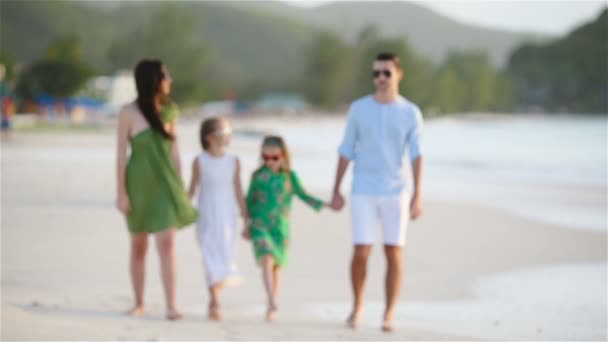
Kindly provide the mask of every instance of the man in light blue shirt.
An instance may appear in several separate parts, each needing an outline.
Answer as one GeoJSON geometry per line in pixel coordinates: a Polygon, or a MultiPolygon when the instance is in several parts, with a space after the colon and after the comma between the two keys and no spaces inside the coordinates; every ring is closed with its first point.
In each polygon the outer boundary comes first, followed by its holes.
{"type": "Polygon", "coordinates": [[[381,53],[374,59],[372,72],[377,93],[359,99],[353,102],[349,110],[346,128],[343,140],[339,148],[339,158],[333,196],[331,206],[338,211],[344,206],[344,198],[340,191],[340,184],[350,161],[354,161],[354,170],[351,201],[352,219],[352,231],[354,250],[351,266],[351,278],[354,295],[353,310],[347,322],[351,327],[356,328],[361,313],[367,261],[378,223],[382,226],[384,247],[387,263],[386,290],[386,304],[382,327],[382,331],[392,331],[394,310],[401,284],[402,274],[402,247],[405,243],[405,234],[409,219],[417,219],[422,213],[421,191],[422,159],[420,141],[423,121],[420,110],[414,103],[399,95],[399,83],[403,76],[399,58],[391,53],[381,53]],[[408,165],[412,163],[413,189],[409,189],[404,164],[408,165]],[[404,161],[406,154],[410,160],[404,161]]]}

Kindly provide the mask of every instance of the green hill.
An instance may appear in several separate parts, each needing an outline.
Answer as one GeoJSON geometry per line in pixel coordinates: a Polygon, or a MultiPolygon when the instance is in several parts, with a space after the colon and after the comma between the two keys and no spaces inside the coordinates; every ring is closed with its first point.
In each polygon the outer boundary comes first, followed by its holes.
{"type": "MultiPolygon", "coordinates": [[[[305,52],[313,37],[313,30],[291,20],[278,17],[251,13],[209,2],[177,2],[170,4],[194,18],[201,45],[206,47],[214,64],[223,71],[223,75],[231,79],[248,82],[263,79],[273,83],[296,77],[304,64],[305,52]]],[[[133,2],[119,3],[112,6],[81,2],[53,1],[19,1],[5,0],[0,3],[0,34],[1,48],[7,50],[20,62],[30,62],[39,57],[53,39],[63,35],[77,34],[83,43],[85,56],[99,72],[111,72],[115,67],[108,57],[108,51],[113,42],[122,39],[136,29],[146,24],[163,3],[156,2],[137,3],[133,2]]]]}
{"type": "MultiPolygon", "coordinates": [[[[579,111],[606,107],[606,12],[596,22],[577,29],[567,37],[554,40],[538,35],[486,29],[460,23],[437,14],[417,4],[402,1],[338,2],[311,8],[302,8],[278,1],[130,1],[0,0],[0,54],[10,53],[18,63],[25,64],[37,60],[56,38],[74,34],[81,40],[82,54],[98,73],[106,74],[121,68],[131,68],[137,59],[149,55],[161,56],[169,65],[175,78],[176,93],[193,100],[220,98],[228,91],[235,90],[241,96],[251,98],[266,90],[303,91],[311,86],[310,64],[312,47],[318,44],[321,31],[329,32],[329,41],[338,48],[337,56],[331,56],[333,71],[348,61],[355,64],[348,66],[334,90],[348,98],[354,96],[345,90],[353,88],[353,68],[358,69],[359,53],[375,53],[353,44],[363,30],[373,26],[379,31],[377,37],[389,39],[391,48],[396,46],[435,63],[419,62],[421,80],[418,87],[433,95],[438,83],[447,90],[441,93],[454,93],[461,88],[472,88],[467,66],[477,66],[486,83],[496,82],[494,92],[511,93],[511,76],[515,81],[522,106],[536,105],[551,108],[570,108],[579,111]],[[494,66],[502,66],[508,60],[508,73],[497,75],[485,58],[484,52],[494,66]],[[167,20],[155,25],[159,18],[167,20]],[[466,52],[449,54],[456,50],[466,52]]],[[[420,102],[432,105],[439,100],[428,96],[420,102]]],[[[323,85],[328,72],[318,75],[323,85]]],[[[507,108],[511,102],[505,100],[501,108],[507,108]]],[[[472,106],[464,106],[461,110],[471,110],[472,106]]],[[[488,103],[484,108],[496,108],[488,103]]]]}
{"type": "MultiPolygon", "coordinates": [[[[435,61],[443,60],[449,50],[485,50],[496,65],[503,63],[513,47],[527,40],[542,39],[537,36],[496,30],[489,30],[462,24],[439,15],[417,4],[405,2],[340,2],[312,8],[301,8],[277,1],[220,1],[214,2],[172,2],[173,5],[186,11],[196,19],[201,41],[218,61],[228,68],[230,74],[249,80],[265,79],[276,80],[295,77],[301,67],[305,52],[317,28],[339,33],[345,38],[352,40],[366,26],[372,24],[377,26],[382,34],[406,38],[420,55],[429,57],[435,61]]],[[[0,36],[2,48],[9,50],[19,61],[31,61],[38,57],[52,39],[64,34],[77,34],[85,43],[85,54],[98,69],[105,72],[113,67],[107,57],[107,49],[113,41],[141,26],[150,18],[162,2],[120,2],[97,1],[91,2],[63,1],[3,0],[0,4],[0,36]]]]}
{"type": "Polygon", "coordinates": [[[84,53],[94,66],[103,68],[107,67],[106,58],[106,50],[112,40],[119,32],[118,28],[111,24],[111,18],[104,11],[72,2],[56,1],[25,1],[3,0],[0,4],[0,49],[9,51],[17,61],[28,63],[40,57],[52,40],[62,35],[77,34],[86,46],[84,53]]]}
{"type": "Polygon", "coordinates": [[[579,27],[566,36],[550,43],[541,45],[527,44],[515,50],[510,59],[508,70],[517,83],[519,92],[520,105],[527,107],[541,107],[547,110],[595,113],[608,113],[608,7],[594,20],[579,27]]]}
{"type": "Polygon", "coordinates": [[[414,47],[419,55],[429,57],[436,62],[442,62],[451,50],[468,50],[485,51],[494,65],[501,66],[505,64],[512,50],[524,41],[540,42],[548,40],[550,36],[528,33],[516,33],[508,31],[483,28],[461,23],[443,16],[415,3],[403,1],[379,1],[359,2],[341,1],[311,8],[301,8],[277,1],[226,1],[224,5],[236,8],[247,9],[252,12],[273,14],[296,19],[304,23],[339,34],[347,40],[354,40],[359,32],[367,26],[372,25],[378,28],[381,34],[396,37],[403,37],[414,47]]]}

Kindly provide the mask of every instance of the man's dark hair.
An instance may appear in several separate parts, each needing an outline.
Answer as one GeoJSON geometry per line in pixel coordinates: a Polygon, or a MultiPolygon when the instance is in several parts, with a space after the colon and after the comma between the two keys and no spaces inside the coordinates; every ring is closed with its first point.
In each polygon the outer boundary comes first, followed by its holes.
{"type": "Polygon", "coordinates": [[[377,61],[390,61],[394,63],[397,69],[402,69],[401,63],[400,62],[400,58],[394,54],[389,52],[382,52],[377,55],[375,59],[377,61]]]}

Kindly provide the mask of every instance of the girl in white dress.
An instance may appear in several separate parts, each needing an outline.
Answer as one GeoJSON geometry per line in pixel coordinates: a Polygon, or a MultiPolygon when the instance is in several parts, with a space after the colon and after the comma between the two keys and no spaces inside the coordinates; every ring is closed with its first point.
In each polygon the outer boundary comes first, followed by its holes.
{"type": "Polygon", "coordinates": [[[240,180],[240,163],[236,156],[226,153],[225,149],[230,142],[231,130],[229,122],[222,118],[209,118],[202,123],[200,131],[200,138],[203,150],[194,160],[192,166],[192,176],[189,191],[191,199],[200,187],[198,202],[199,216],[196,233],[198,242],[202,252],[202,258],[205,270],[205,275],[210,294],[209,311],[209,319],[217,321],[221,320],[219,294],[226,281],[237,274],[237,267],[235,263],[235,249],[237,234],[237,216],[239,212],[246,223],[248,217],[240,180]]]}

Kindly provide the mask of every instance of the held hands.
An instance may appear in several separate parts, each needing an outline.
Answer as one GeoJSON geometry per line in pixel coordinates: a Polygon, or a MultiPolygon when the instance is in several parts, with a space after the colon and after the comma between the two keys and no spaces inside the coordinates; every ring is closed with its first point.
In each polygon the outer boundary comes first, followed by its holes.
{"type": "Polygon", "coordinates": [[[410,215],[412,220],[415,220],[419,218],[422,214],[422,202],[421,198],[418,193],[415,193],[411,200],[410,207],[410,215]]]}
{"type": "Polygon", "coordinates": [[[329,205],[333,210],[337,211],[341,210],[344,206],[345,202],[344,197],[337,191],[335,192],[334,193],[332,199],[329,205]]]}
{"type": "Polygon", "coordinates": [[[131,209],[130,202],[127,193],[122,193],[118,195],[116,202],[116,207],[122,214],[127,215],[128,213],[131,209]]]}

